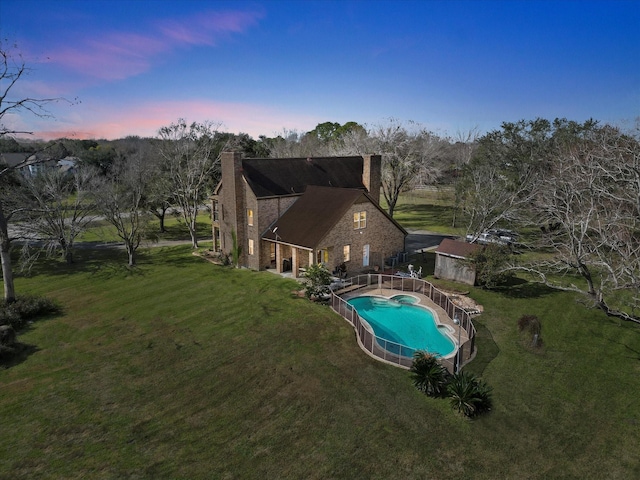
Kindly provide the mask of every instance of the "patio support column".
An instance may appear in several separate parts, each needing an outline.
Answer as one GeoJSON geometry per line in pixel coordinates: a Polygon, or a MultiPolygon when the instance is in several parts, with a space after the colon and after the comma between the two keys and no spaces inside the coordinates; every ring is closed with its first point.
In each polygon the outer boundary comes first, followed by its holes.
{"type": "Polygon", "coordinates": [[[213,251],[215,252],[219,252],[220,250],[217,239],[218,239],[219,235],[219,229],[215,224],[213,225],[212,225],[213,245],[213,251]]]}
{"type": "Polygon", "coordinates": [[[312,250],[310,251],[309,252],[309,266],[314,265],[314,251],[312,250]]]}
{"type": "Polygon", "coordinates": [[[276,269],[277,273],[281,274],[283,271],[283,260],[281,250],[281,245],[278,243],[275,244],[276,252],[275,256],[276,258],[276,269]]]}
{"type": "Polygon", "coordinates": [[[299,274],[298,249],[294,247],[292,247],[292,273],[294,278],[298,278],[299,274]]]}

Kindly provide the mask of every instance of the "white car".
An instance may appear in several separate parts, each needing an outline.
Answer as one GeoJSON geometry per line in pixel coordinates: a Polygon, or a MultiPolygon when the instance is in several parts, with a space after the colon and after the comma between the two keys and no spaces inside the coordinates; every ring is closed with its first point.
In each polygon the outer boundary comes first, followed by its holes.
{"type": "Polygon", "coordinates": [[[476,236],[474,235],[466,235],[466,241],[470,243],[487,244],[512,245],[517,241],[517,234],[508,230],[489,230],[476,236]]]}

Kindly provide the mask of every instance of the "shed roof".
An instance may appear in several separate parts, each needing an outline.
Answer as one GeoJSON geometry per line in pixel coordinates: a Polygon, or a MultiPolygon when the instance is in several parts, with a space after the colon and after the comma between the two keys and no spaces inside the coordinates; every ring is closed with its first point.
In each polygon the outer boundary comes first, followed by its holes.
{"type": "Polygon", "coordinates": [[[481,246],[448,238],[444,238],[435,251],[436,253],[459,258],[466,258],[476,252],[481,246]]]}
{"type": "Polygon", "coordinates": [[[362,180],[363,164],[363,158],[359,156],[347,157],[284,158],[278,159],[267,158],[257,159],[242,159],[243,175],[257,198],[284,195],[303,194],[308,185],[343,188],[353,188],[366,190],[362,180]]]}

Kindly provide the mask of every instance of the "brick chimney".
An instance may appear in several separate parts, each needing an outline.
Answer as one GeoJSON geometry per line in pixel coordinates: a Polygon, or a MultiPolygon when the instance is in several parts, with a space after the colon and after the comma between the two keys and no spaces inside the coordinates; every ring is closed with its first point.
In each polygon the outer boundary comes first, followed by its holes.
{"type": "Polygon", "coordinates": [[[379,204],[381,185],[381,155],[363,155],[363,167],[362,180],[364,185],[367,189],[371,197],[379,204]]]}
{"type": "Polygon", "coordinates": [[[237,152],[223,152],[221,156],[221,165],[222,173],[221,178],[222,186],[221,199],[222,197],[220,217],[221,233],[225,236],[224,249],[225,253],[230,253],[232,248],[231,231],[236,231],[238,244],[244,246],[246,236],[244,216],[245,214],[245,193],[243,187],[242,164],[242,154],[237,152]]]}

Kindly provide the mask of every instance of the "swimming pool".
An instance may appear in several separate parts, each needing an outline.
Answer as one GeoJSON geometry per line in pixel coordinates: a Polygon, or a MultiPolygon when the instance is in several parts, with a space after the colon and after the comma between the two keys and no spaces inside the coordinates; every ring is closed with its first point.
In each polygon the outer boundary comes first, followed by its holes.
{"type": "Polygon", "coordinates": [[[418,350],[424,350],[438,356],[445,357],[452,355],[456,350],[456,345],[449,335],[452,329],[443,325],[438,325],[432,311],[424,307],[414,304],[419,300],[415,297],[410,295],[398,295],[390,298],[375,296],[362,296],[353,298],[347,301],[371,327],[378,338],[394,343],[384,345],[378,340],[382,347],[389,351],[403,356],[410,357],[418,350]]]}

